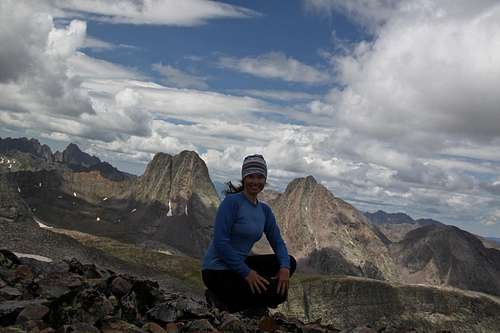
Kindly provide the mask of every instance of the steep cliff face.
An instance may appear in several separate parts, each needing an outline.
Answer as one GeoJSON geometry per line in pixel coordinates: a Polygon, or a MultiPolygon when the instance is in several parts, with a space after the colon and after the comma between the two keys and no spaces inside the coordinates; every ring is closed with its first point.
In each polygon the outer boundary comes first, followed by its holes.
{"type": "Polygon", "coordinates": [[[213,221],[219,203],[219,199],[214,186],[210,179],[207,168],[204,162],[195,152],[184,151],[177,155],[173,156],[159,152],[148,165],[143,175],[138,179],[133,188],[131,197],[136,201],[158,211],[159,215],[151,230],[157,230],[151,236],[155,241],[166,240],[172,245],[184,252],[199,257],[203,254],[211,238],[213,221]]]}
{"type": "Polygon", "coordinates": [[[215,188],[209,177],[208,170],[204,162],[195,152],[187,151],[180,152],[180,154],[173,156],[167,154],[159,153],[154,156],[153,160],[149,163],[143,176],[138,179],[134,192],[134,196],[141,202],[159,202],[169,208],[168,216],[194,216],[197,222],[204,226],[208,226],[212,225],[215,214],[219,201],[215,188]]]}
{"type": "MultiPolygon", "coordinates": [[[[349,204],[337,198],[311,176],[297,179],[288,185],[284,193],[272,199],[269,203],[273,209],[290,252],[307,265],[320,272],[327,273],[336,273],[331,271],[332,264],[341,267],[346,267],[346,262],[350,264],[348,271],[354,266],[361,275],[376,278],[395,279],[396,269],[385,243],[362,214],[349,204]]],[[[338,275],[346,272],[342,270],[337,272],[338,275]]]]}
{"type": "Polygon", "coordinates": [[[28,218],[31,216],[31,211],[28,205],[24,201],[21,196],[19,187],[12,180],[10,176],[5,174],[0,174],[0,223],[3,223],[5,221],[14,221],[19,219],[28,218]]]}
{"type": "Polygon", "coordinates": [[[130,196],[134,182],[134,179],[127,179],[120,181],[114,181],[105,176],[99,171],[93,170],[95,171],[78,172],[68,171],[62,173],[63,181],[60,188],[62,191],[71,196],[75,193],[80,198],[82,198],[89,202],[94,203],[102,202],[103,198],[114,198],[123,199],[130,196]]]}
{"type": "Polygon", "coordinates": [[[391,245],[391,252],[401,267],[401,281],[409,283],[423,283],[454,286],[459,288],[480,291],[500,296],[500,251],[484,247],[481,241],[473,235],[456,227],[441,225],[430,225],[409,232],[402,241],[391,245]]]}
{"type": "Polygon", "coordinates": [[[393,332],[406,332],[410,331],[427,332],[500,332],[500,300],[496,298],[477,293],[443,288],[410,285],[402,286],[380,281],[363,278],[349,277],[311,277],[293,285],[289,292],[288,301],[277,309],[282,313],[307,321],[318,321],[324,324],[333,324],[336,328],[349,330],[361,324],[368,325],[376,331],[393,332]]]}

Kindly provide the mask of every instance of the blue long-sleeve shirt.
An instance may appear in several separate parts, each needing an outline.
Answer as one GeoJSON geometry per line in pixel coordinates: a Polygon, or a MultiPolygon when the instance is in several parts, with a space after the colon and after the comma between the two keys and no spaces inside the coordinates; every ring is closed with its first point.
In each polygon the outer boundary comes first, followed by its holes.
{"type": "Polygon", "coordinates": [[[248,256],[254,244],[265,234],[279,261],[281,267],[290,268],[290,262],[288,252],[285,244],[282,238],[274,215],[271,209],[267,204],[257,201],[257,204],[252,203],[242,192],[234,194],[227,195],[219,207],[216,215],[214,231],[214,235],[203,260],[202,269],[225,270],[230,269],[235,271],[245,278],[250,273],[250,269],[245,262],[246,257],[248,256]]]}

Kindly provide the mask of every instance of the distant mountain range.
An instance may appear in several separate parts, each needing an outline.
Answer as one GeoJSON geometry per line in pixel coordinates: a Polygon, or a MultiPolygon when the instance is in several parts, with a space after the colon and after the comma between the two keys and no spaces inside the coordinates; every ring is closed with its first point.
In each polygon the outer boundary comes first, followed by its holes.
{"type": "MultiPolygon", "coordinates": [[[[446,224],[432,219],[426,218],[414,220],[413,218],[406,214],[401,212],[395,213],[389,213],[379,210],[373,213],[367,212],[363,213],[372,223],[376,225],[378,229],[382,231],[387,237],[393,241],[401,241],[408,232],[415,229],[429,225],[441,226],[446,224]]],[[[476,235],[475,236],[482,240],[485,246],[500,249],[500,238],[490,237],[484,237],[476,235]]]]}

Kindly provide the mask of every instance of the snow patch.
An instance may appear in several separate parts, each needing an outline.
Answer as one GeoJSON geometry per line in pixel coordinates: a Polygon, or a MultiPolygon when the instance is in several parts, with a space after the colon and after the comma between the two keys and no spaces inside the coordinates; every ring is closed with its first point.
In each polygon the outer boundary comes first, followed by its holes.
{"type": "Polygon", "coordinates": [[[13,252],[18,258],[29,258],[44,262],[52,262],[53,260],[47,257],[42,256],[38,255],[30,254],[23,253],[13,252]]]}
{"type": "Polygon", "coordinates": [[[169,211],[168,209],[167,216],[172,216],[171,202],[169,199],[168,203],[169,211]]]}
{"type": "Polygon", "coordinates": [[[54,227],[48,226],[40,222],[39,220],[35,219],[35,220],[39,226],[40,228],[47,229],[51,229],[54,227]]]}
{"type": "Polygon", "coordinates": [[[167,250],[156,250],[156,252],[168,255],[173,255],[173,253],[167,250]]]}

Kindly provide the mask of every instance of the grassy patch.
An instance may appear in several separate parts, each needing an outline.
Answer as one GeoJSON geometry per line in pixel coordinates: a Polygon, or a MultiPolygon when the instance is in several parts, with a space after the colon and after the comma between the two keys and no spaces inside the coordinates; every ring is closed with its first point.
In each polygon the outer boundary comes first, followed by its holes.
{"type": "Polygon", "coordinates": [[[50,229],[53,231],[65,234],[77,240],[85,246],[95,248],[109,254],[126,262],[141,266],[148,267],[167,275],[166,278],[171,277],[177,278],[187,286],[196,290],[201,291],[205,289],[201,278],[201,264],[199,260],[185,256],[169,255],[149,250],[143,248],[132,244],[120,242],[106,237],[95,236],[79,232],[59,229],[50,229]]]}

